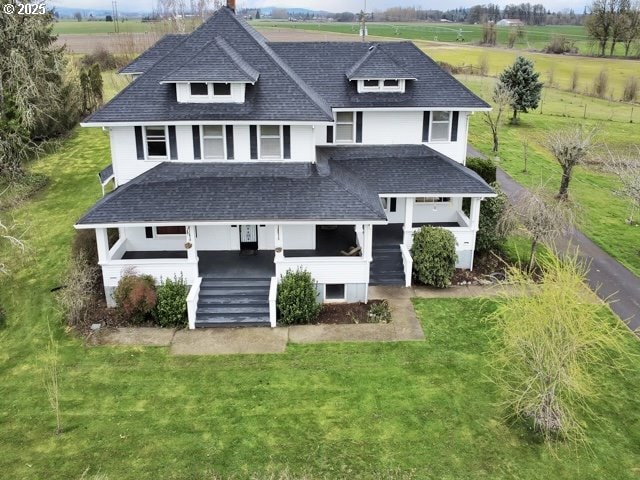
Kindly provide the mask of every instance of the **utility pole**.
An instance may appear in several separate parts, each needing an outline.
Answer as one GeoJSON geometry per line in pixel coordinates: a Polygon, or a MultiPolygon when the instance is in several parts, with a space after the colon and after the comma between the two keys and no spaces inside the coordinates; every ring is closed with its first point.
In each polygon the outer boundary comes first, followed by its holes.
{"type": "Polygon", "coordinates": [[[365,9],[360,12],[360,20],[361,24],[360,29],[360,36],[362,37],[362,41],[365,42],[366,40],[367,31],[366,22],[366,0],[364,0],[364,8],[365,9]]]}
{"type": "Polygon", "coordinates": [[[114,24],[114,29],[115,33],[119,33],[118,15],[118,11],[117,0],[112,0],[112,13],[114,24]]]}

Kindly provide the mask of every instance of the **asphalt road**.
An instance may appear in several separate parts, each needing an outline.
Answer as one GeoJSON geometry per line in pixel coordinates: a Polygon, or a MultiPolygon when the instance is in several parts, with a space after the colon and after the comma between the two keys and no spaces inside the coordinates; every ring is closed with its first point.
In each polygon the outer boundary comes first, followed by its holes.
{"type": "MultiPolygon", "coordinates": [[[[573,252],[577,246],[580,258],[586,260],[590,265],[587,275],[589,285],[600,298],[607,301],[612,309],[636,334],[640,335],[640,278],[635,275],[605,252],[578,230],[574,230],[571,234],[557,241],[557,247],[565,251],[571,248],[573,252]]],[[[525,188],[516,182],[502,170],[498,169],[497,178],[500,185],[510,199],[516,199],[525,188]]]]}

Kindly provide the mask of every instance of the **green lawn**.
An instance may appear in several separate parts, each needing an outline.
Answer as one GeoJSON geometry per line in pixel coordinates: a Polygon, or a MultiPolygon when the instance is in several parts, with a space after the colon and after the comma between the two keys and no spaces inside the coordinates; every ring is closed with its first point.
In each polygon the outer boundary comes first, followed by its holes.
{"type": "MultiPolygon", "coordinates": [[[[110,33],[114,33],[115,29],[114,23],[104,21],[104,17],[95,21],[84,20],[79,22],[75,19],[71,20],[62,20],[55,23],[53,32],[56,34],[87,34],[110,33]]],[[[119,22],[119,31],[123,33],[144,33],[152,31],[152,24],[147,22],[144,23],[139,20],[128,20],[124,22],[119,22]]]]}
{"type": "MultiPolygon", "coordinates": [[[[5,327],[0,329],[0,423],[2,427],[0,472],[13,479],[78,478],[86,470],[107,475],[109,479],[180,478],[248,477],[254,471],[263,479],[266,472],[307,473],[310,478],[586,478],[636,479],[640,470],[640,412],[637,407],[640,370],[636,361],[623,376],[601,371],[602,397],[591,406],[603,420],[586,422],[592,450],[576,452],[562,446],[554,457],[521,426],[507,426],[487,367],[488,336],[483,319],[493,306],[477,300],[419,300],[415,302],[427,339],[423,342],[292,346],[282,355],[213,357],[173,357],[163,348],[86,347],[64,329],[51,288],[60,284],[67,263],[74,222],[101,194],[95,173],[109,162],[108,135],[99,129],[77,129],[61,150],[34,163],[33,170],[51,176],[49,187],[12,214],[16,222],[29,226],[24,238],[29,248],[27,256],[11,255],[12,276],[0,280],[0,302],[9,313],[5,327]],[[48,337],[47,321],[51,323],[61,354],[61,403],[64,434],[53,436],[54,422],[43,387],[42,360],[48,337]]],[[[637,341],[629,335],[630,350],[640,353],[637,341]]],[[[612,315],[603,309],[603,319],[612,315]]]]}
{"type": "MultiPolygon", "coordinates": [[[[629,113],[625,105],[608,102],[552,89],[545,89],[542,113],[538,110],[521,116],[520,125],[514,126],[505,124],[500,131],[501,148],[499,154],[501,167],[521,183],[528,186],[536,186],[542,183],[555,192],[560,184],[560,167],[542,144],[546,132],[570,127],[577,122],[599,127],[598,141],[606,143],[613,148],[623,150],[637,144],[640,128],[637,123],[629,123],[625,118],[629,113]],[[529,143],[528,173],[524,173],[524,154],[523,143],[526,139],[529,143]],[[586,103],[589,116],[585,120],[581,117],[586,103]]],[[[569,195],[579,208],[579,227],[593,241],[640,277],[640,228],[627,225],[624,221],[630,213],[627,200],[613,194],[619,184],[615,178],[591,166],[576,168],[569,195]]],[[[486,154],[490,154],[492,144],[489,129],[483,122],[481,114],[471,117],[470,130],[470,141],[486,154]]],[[[495,79],[471,77],[460,77],[462,81],[473,90],[488,99],[495,79]]]]}
{"type": "MultiPolygon", "coordinates": [[[[411,23],[395,22],[377,22],[373,23],[369,22],[367,26],[369,35],[375,37],[384,37],[415,40],[445,42],[452,42],[458,44],[476,44],[482,40],[483,25],[429,23],[415,22],[411,23]],[[462,42],[458,41],[459,35],[463,38],[462,42]]],[[[537,26],[527,25],[522,28],[523,35],[516,40],[514,48],[521,50],[541,50],[547,46],[552,38],[557,35],[563,35],[573,43],[581,54],[593,54],[597,52],[583,26],[559,25],[537,26]]],[[[265,20],[257,20],[249,23],[258,28],[285,28],[314,31],[324,31],[348,34],[358,37],[360,26],[358,22],[336,22],[330,23],[296,22],[265,20]]],[[[497,27],[497,45],[503,47],[508,46],[508,39],[511,27],[497,27]]],[[[616,55],[623,56],[624,50],[621,45],[616,47],[616,55]]]]}

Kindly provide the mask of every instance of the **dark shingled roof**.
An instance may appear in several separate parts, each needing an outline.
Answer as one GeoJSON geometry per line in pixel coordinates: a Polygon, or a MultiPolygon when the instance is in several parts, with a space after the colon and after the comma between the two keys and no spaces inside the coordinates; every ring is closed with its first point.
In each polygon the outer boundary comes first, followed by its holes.
{"type": "Polygon", "coordinates": [[[79,221],[79,225],[157,222],[294,220],[341,221],[386,221],[378,194],[457,194],[494,195],[493,190],[474,172],[425,146],[397,145],[393,146],[356,146],[318,147],[318,164],[294,163],[178,163],[164,162],[104,197],[79,221]]]}
{"type": "Polygon", "coordinates": [[[85,123],[173,121],[230,121],[304,121],[325,122],[334,120],[329,104],[314,91],[284,62],[272,50],[264,38],[227,7],[223,7],[201,26],[181,42],[178,47],[168,53],[103,107],[88,117],[85,123]],[[160,83],[167,74],[177,69],[199,52],[205,44],[221,35],[245,61],[260,73],[260,80],[254,85],[248,85],[244,103],[177,103],[175,85],[160,83]]]}
{"type": "Polygon", "coordinates": [[[378,198],[370,196],[362,197],[360,192],[331,175],[320,175],[314,165],[301,163],[178,163],[164,162],[104,197],[79,221],[79,225],[144,222],[236,221],[255,220],[384,221],[386,217],[378,198]]]}
{"type": "Polygon", "coordinates": [[[461,109],[470,108],[490,108],[487,104],[441,68],[411,42],[389,42],[381,45],[358,42],[320,42],[270,43],[229,9],[224,6],[191,35],[167,35],[120,72],[125,73],[143,73],[140,77],[87,119],[84,123],[200,121],[294,121],[333,122],[332,108],[404,107],[461,109]],[[205,75],[217,81],[224,78],[257,81],[247,86],[245,103],[177,103],[175,84],[161,82],[193,79],[205,75]],[[346,77],[416,78],[407,81],[405,93],[357,93],[357,84],[346,77]],[[207,45],[215,45],[217,53],[206,51],[207,45]]]}
{"type": "Polygon", "coordinates": [[[332,175],[342,176],[348,172],[357,177],[363,182],[376,194],[437,194],[448,195],[459,194],[494,195],[493,189],[475,172],[426,146],[420,145],[395,145],[391,146],[355,146],[317,147],[318,156],[328,160],[332,175]]]}
{"type": "Polygon", "coordinates": [[[405,93],[358,93],[356,82],[350,82],[344,74],[366,54],[371,44],[359,42],[285,42],[270,44],[279,56],[285,61],[316,91],[334,108],[353,108],[384,107],[401,108],[408,107],[462,109],[467,108],[490,108],[490,106],[459,82],[419,49],[411,42],[384,42],[384,51],[401,67],[411,73],[416,80],[407,81],[405,93]]]}
{"type": "Polygon", "coordinates": [[[346,75],[349,80],[386,79],[411,79],[415,80],[415,76],[399,65],[386,53],[381,45],[371,45],[368,50],[360,60],[347,70],[346,75]]]}
{"type": "Polygon", "coordinates": [[[206,82],[234,82],[255,83],[259,77],[259,72],[246,62],[223,38],[219,36],[209,42],[198,52],[181,66],[163,78],[162,82],[187,82],[191,81],[206,82]]]}
{"type": "Polygon", "coordinates": [[[169,34],[164,36],[148,49],[126,66],[119,70],[119,73],[126,74],[143,74],[184,40],[188,36],[181,34],[169,34]]]}

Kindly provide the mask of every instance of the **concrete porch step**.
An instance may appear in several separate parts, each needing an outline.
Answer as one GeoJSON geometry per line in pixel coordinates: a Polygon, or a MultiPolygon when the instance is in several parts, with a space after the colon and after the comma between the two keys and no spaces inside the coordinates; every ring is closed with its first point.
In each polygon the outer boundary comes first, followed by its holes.
{"type": "Polygon", "coordinates": [[[206,305],[235,305],[242,304],[246,305],[259,304],[268,304],[268,293],[263,295],[245,295],[241,294],[233,295],[210,295],[206,293],[201,293],[199,300],[199,305],[205,306],[206,305]]]}
{"type": "Polygon", "coordinates": [[[199,316],[196,319],[195,328],[218,328],[241,327],[269,327],[270,324],[268,316],[248,316],[240,314],[236,315],[230,314],[226,314],[228,315],[215,317],[199,316]]]}

